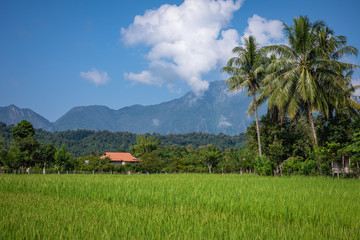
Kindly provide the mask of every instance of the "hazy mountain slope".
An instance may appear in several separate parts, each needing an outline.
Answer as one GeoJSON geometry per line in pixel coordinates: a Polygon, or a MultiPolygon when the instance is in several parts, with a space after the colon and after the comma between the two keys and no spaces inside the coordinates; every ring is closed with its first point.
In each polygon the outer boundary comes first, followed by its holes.
{"type": "MultiPolygon", "coordinates": [[[[116,110],[103,106],[89,106],[75,107],[61,117],[53,124],[30,110],[26,109],[19,110],[14,106],[5,107],[6,111],[0,109],[0,120],[8,124],[15,123],[19,120],[25,119],[31,121],[36,128],[40,128],[57,131],[83,129],[95,130],[126,131],[136,133],[158,133],[162,134],[179,133],[200,132],[217,134],[222,133],[230,135],[235,135],[242,132],[245,132],[246,128],[254,119],[247,116],[247,108],[252,99],[242,92],[234,94],[228,92],[224,81],[216,81],[210,83],[209,89],[201,96],[197,96],[190,91],[181,98],[159,104],[147,106],[136,105],[116,110]]],[[[265,112],[260,108],[260,115],[265,112]]]]}
{"type": "Polygon", "coordinates": [[[83,106],[79,107],[74,107],[68,112],[57,120],[54,124],[54,129],[58,131],[69,130],[83,129],[96,130],[105,130],[116,131],[116,111],[104,106],[83,106]]]}
{"type": "Polygon", "coordinates": [[[35,128],[41,128],[48,131],[52,131],[53,130],[52,125],[48,120],[33,111],[29,109],[21,109],[17,107],[14,105],[10,105],[6,107],[0,107],[0,122],[3,122],[8,125],[13,124],[15,125],[23,120],[26,120],[31,122],[35,128]]]}
{"type": "Polygon", "coordinates": [[[243,93],[234,94],[227,92],[227,87],[223,81],[215,81],[210,84],[209,90],[205,92],[202,96],[197,96],[191,92],[188,93],[181,98],[159,104],[147,106],[135,105],[117,110],[113,110],[103,106],[98,106],[76,107],[71,110],[54,123],[54,129],[58,130],[77,129],[107,130],[114,131],[127,131],[135,133],[152,133],[154,132],[162,134],[177,133],[200,132],[215,133],[213,134],[223,133],[231,135],[237,134],[245,131],[247,126],[251,123],[252,119],[248,118],[246,112],[251,99],[243,93]]]}

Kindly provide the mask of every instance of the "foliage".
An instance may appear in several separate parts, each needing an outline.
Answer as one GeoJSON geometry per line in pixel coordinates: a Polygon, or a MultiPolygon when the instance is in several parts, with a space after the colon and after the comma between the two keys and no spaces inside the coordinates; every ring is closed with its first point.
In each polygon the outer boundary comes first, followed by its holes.
{"type": "Polygon", "coordinates": [[[71,170],[75,167],[74,166],[71,160],[71,154],[67,152],[67,149],[65,145],[63,145],[62,148],[58,149],[55,154],[54,157],[56,167],[58,170],[59,171],[66,171],[71,170]]]}
{"type": "Polygon", "coordinates": [[[347,87],[351,83],[344,73],[357,66],[348,63],[340,62],[339,58],[348,55],[357,55],[357,50],[353,47],[346,46],[346,39],[341,36],[335,36],[332,30],[322,21],[316,21],[312,23],[308,17],[301,16],[298,18],[294,18],[294,24],[289,26],[284,23],[284,30],[287,37],[288,45],[277,45],[264,47],[267,51],[271,51],[279,56],[268,67],[269,74],[266,80],[271,91],[264,91],[265,94],[271,94],[269,98],[269,105],[278,107],[281,111],[286,112],[292,120],[301,114],[307,115],[313,137],[314,145],[318,146],[317,134],[314,123],[313,112],[319,111],[326,117],[332,114],[331,110],[336,109],[340,109],[345,106],[350,106],[348,99],[350,93],[347,87]]]}
{"type": "Polygon", "coordinates": [[[264,155],[261,157],[257,157],[255,160],[255,172],[259,174],[260,175],[266,176],[270,176],[273,175],[273,162],[271,162],[269,158],[264,155]]]}
{"type": "Polygon", "coordinates": [[[16,141],[19,139],[23,139],[29,137],[34,137],[35,133],[35,129],[34,128],[30,122],[25,120],[22,120],[21,122],[17,124],[13,129],[12,127],[12,136],[15,140],[16,141]]]}
{"type": "Polygon", "coordinates": [[[203,148],[201,148],[197,149],[200,151],[199,156],[205,167],[206,165],[207,169],[208,167],[209,173],[213,173],[211,171],[212,168],[217,166],[217,165],[222,159],[222,151],[218,148],[214,146],[210,145],[207,146],[203,148]]]}
{"type": "Polygon", "coordinates": [[[157,150],[161,142],[161,140],[157,139],[156,141],[153,136],[149,136],[141,135],[136,137],[137,143],[137,144],[131,147],[130,150],[134,155],[136,157],[142,158],[141,157],[154,151],[157,150]]]}
{"type": "Polygon", "coordinates": [[[244,46],[238,46],[233,49],[233,53],[238,56],[232,58],[228,61],[227,66],[222,68],[222,72],[223,71],[231,75],[231,76],[226,82],[229,86],[229,90],[233,92],[238,91],[242,89],[247,89],[248,93],[252,95],[253,99],[253,111],[255,116],[255,120],[257,133],[259,155],[261,158],[262,154],[261,139],[260,137],[258,119],[256,94],[261,86],[261,82],[265,76],[265,70],[270,61],[265,52],[259,46],[254,36],[250,36],[243,39],[244,43],[244,46]]]}
{"type": "Polygon", "coordinates": [[[358,172],[360,169],[359,170],[360,162],[360,131],[358,131],[354,133],[354,137],[350,145],[347,146],[345,150],[346,153],[351,154],[352,157],[351,162],[352,160],[352,165],[357,168],[358,172]]]}

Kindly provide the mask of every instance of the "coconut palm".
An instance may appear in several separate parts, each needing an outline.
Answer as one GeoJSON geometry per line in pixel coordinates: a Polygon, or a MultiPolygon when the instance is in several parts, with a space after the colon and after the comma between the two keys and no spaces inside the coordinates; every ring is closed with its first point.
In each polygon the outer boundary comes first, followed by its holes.
{"type": "Polygon", "coordinates": [[[266,56],[265,52],[261,49],[253,36],[248,37],[243,39],[245,45],[236,47],[233,49],[233,53],[237,55],[237,56],[230,59],[225,67],[222,68],[222,71],[232,75],[226,82],[229,86],[229,91],[233,92],[246,89],[249,95],[252,95],[253,99],[253,107],[252,107],[255,117],[257,136],[259,152],[259,156],[262,156],[260,133],[259,126],[257,108],[256,94],[260,88],[260,83],[264,76],[265,70],[265,64],[269,63],[269,60],[266,56]]]}
{"type": "Polygon", "coordinates": [[[351,78],[353,73],[353,69],[356,65],[338,62],[342,57],[350,55],[358,56],[358,51],[355,47],[346,45],[346,37],[342,36],[335,36],[333,31],[328,27],[326,27],[317,32],[317,44],[319,48],[319,53],[323,60],[321,64],[325,66],[319,66],[316,74],[319,81],[323,88],[327,89],[327,96],[329,108],[329,113],[324,115],[332,114],[334,109],[346,107],[352,110],[360,110],[360,105],[351,98],[355,92],[355,88],[351,85],[351,78]],[[338,91],[339,88],[330,86],[335,83],[340,83],[345,91],[338,91]],[[332,72],[331,76],[336,77],[339,81],[334,80],[333,78],[328,78],[329,74],[323,74],[323,71],[332,72]]]}
{"type": "Polygon", "coordinates": [[[284,31],[288,41],[288,45],[276,45],[265,47],[265,51],[272,51],[280,57],[269,65],[268,70],[273,73],[268,75],[267,80],[271,79],[271,84],[275,87],[269,99],[269,106],[277,106],[281,109],[285,109],[292,119],[300,113],[306,113],[311,127],[315,147],[318,145],[313,116],[313,111],[319,111],[326,116],[329,114],[329,105],[339,106],[346,102],[345,98],[347,90],[344,71],[352,69],[355,65],[339,62],[337,58],[352,51],[354,49],[343,48],[346,42],[343,37],[333,37],[332,31],[328,28],[323,21],[310,22],[309,18],[301,16],[298,18],[294,18],[294,24],[288,27],[284,22],[284,31]],[[321,45],[321,35],[322,33],[325,41],[321,45]]]}

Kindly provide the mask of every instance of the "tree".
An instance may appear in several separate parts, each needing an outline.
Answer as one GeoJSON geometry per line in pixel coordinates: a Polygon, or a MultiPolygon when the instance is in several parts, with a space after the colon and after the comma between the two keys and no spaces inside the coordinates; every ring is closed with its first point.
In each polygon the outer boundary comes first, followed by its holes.
{"type": "Polygon", "coordinates": [[[5,141],[4,139],[0,137],[0,166],[4,166],[5,164],[6,159],[7,157],[7,153],[5,145],[5,141]]]}
{"type": "Polygon", "coordinates": [[[159,139],[155,140],[154,137],[150,136],[146,137],[145,135],[139,135],[141,136],[136,136],[137,144],[137,145],[132,146],[130,149],[132,153],[133,153],[135,157],[140,157],[143,155],[150,153],[158,148],[161,142],[161,140],[159,139]]]}
{"type": "Polygon", "coordinates": [[[8,151],[7,156],[4,160],[5,165],[11,169],[15,170],[17,171],[22,165],[23,167],[22,162],[24,155],[17,147],[13,146],[12,145],[8,151]]]}
{"type": "Polygon", "coordinates": [[[208,145],[210,146],[206,146],[203,150],[200,150],[200,157],[205,166],[208,168],[210,174],[211,172],[212,174],[212,168],[217,166],[217,164],[221,161],[223,157],[222,152],[219,148],[215,147],[216,146],[208,145]]]}
{"type": "Polygon", "coordinates": [[[264,77],[265,71],[265,66],[269,63],[269,59],[263,50],[259,48],[259,44],[258,44],[253,36],[249,36],[248,38],[244,38],[244,46],[238,46],[233,49],[233,53],[238,55],[234,57],[228,61],[227,66],[222,68],[222,71],[232,75],[226,82],[229,86],[229,90],[233,92],[242,89],[247,89],[248,93],[252,95],[253,99],[253,109],[255,116],[257,134],[258,142],[259,156],[262,156],[261,142],[259,128],[257,109],[257,105],[256,94],[260,87],[261,82],[264,77]]]}
{"type": "Polygon", "coordinates": [[[360,170],[359,165],[360,167],[360,131],[358,131],[354,133],[354,136],[352,141],[351,144],[346,147],[345,150],[347,153],[351,154],[352,158],[352,164],[356,164],[358,172],[360,170]]]}
{"type": "MultiPolygon", "coordinates": [[[[288,41],[288,45],[276,45],[265,47],[265,51],[272,51],[280,57],[274,61],[268,66],[268,71],[273,72],[266,78],[273,79],[272,83],[275,87],[269,99],[269,106],[277,106],[281,109],[285,109],[292,119],[301,112],[307,114],[313,137],[314,145],[318,147],[318,141],[312,112],[319,111],[328,117],[330,104],[336,107],[343,101],[347,95],[346,84],[347,81],[344,76],[344,71],[351,69],[354,65],[337,61],[331,56],[341,56],[340,51],[337,55],[332,54],[338,47],[342,46],[339,41],[334,38],[326,44],[321,45],[319,36],[323,30],[327,27],[323,21],[310,22],[309,18],[302,16],[298,18],[294,18],[294,24],[288,27],[284,22],[284,30],[288,41]]],[[[346,53],[345,49],[342,53],[346,53]]]]}
{"type": "Polygon", "coordinates": [[[18,148],[21,153],[22,153],[21,164],[20,166],[25,167],[30,167],[35,165],[39,159],[40,157],[40,150],[41,144],[36,140],[34,136],[35,134],[35,130],[30,122],[23,120],[15,126],[12,130],[12,135],[14,142],[14,147],[18,148]]]}
{"type": "Polygon", "coordinates": [[[12,130],[12,136],[15,140],[22,139],[28,137],[34,137],[35,134],[35,130],[32,125],[31,122],[24,120],[23,120],[15,126],[12,130]]]}
{"type": "Polygon", "coordinates": [[[42,146],[40,152],[40,159],[41,163],[43,166],[43,174],[46,174],[46,168],[49,164],[54,163],[55,159],[54,158],[56,151],[56,149],[54,145],[52,144],[47,144],[49,145],[42,146]]]}
{"type": "Polygon", "coordinates": [[[144,172],[148,172],[153,173],[161,171],[163,165],[158,155],[157,155],[155,151],[143,154],[141,160],[142,160],[139,165],[142,171],[144,172]]]}
{"type": "Polygon", "coordinates": [[[71,154],[68,153],[65,145],[63,145],[62,148],[58,149],[55,154],[54,157],[55,163],[57,166],[58,170],[69,170],[73,168],[71,161],[70,163],[71,158],[71,154]]]}

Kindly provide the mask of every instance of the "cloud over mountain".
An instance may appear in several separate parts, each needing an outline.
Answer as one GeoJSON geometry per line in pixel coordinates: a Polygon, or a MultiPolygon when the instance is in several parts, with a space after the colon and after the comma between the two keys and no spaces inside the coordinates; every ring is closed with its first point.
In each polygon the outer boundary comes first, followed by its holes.
{"type": "Polygon", "coordinates": [[[127,44],[131,46],[142,44],[151,47],[146,56],[149,61],[149,70],[145,70],[140,73],[126,73],[125,77],[136,82],[151,84],[171,83],[177,80],[186,81],[195,93],[201,92],[207,89],[210,84],[202,79],[203,75],[217,68],[219,64],[224,64],[231,55],[232,48],[238,44],[240,38],[237,31],[233,29],[225,29],[229,24],[233,16],[233,13],[241,7],[242,0],[235,1],[229,0],[214,1],[204,0],[186,0],[179,6],[166,4],[155,10],[147,10],[144,15],[140,15],[136,16],[133,23],[126,28],[121,29],[122,40],[127,44]],[[178,79],[168,78],[169,72],[178,79]]]}
{"type": "MultiPolygon", "coordinates": [[[[201,77],[206,74],[225,65],[232,56],[232,49],[236,46],[241,45],[241,38],[238,30],[228,28],[235,12],[239,10],[244,0],[220,0],[216,1],[204,0],[186,0],[178,6],[166,4],[157,9],[147,11],[142,15],[137,15],[129,26],[121,29],[122,41],[129,46],[143,45],[150,48],[145,56],[149,63],[148,68],[137,73],[131,72],[123,74],[125,78],[136,83],[173,86],[177,81],[185,81],[197,95],[208,89],[209,83],[201,77]]],[[[253,35],[261,45],[283,42],[282,22],[278,20],[268,20],[255,14],[248,19],[248,25],[241,37],[253,35]]]]}

